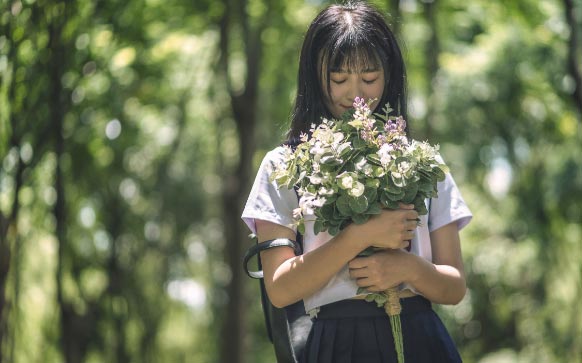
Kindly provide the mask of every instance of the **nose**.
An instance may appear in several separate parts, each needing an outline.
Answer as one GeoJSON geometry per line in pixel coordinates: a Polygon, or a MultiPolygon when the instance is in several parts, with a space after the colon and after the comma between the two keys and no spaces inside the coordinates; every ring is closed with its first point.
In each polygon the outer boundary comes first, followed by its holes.
{"type": "Polygon", "coordinates": [[[349,78],[350,81],[349,86],[348,92],[346,94],[351,104],[356,97],[364,97],[364,95],[357,77],[355,77],[352,73],[349,78]]]}

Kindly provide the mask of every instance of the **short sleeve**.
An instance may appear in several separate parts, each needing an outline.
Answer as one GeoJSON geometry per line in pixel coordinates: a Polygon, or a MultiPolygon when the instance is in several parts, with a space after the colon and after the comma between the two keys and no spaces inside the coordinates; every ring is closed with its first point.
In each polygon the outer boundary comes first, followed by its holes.
{"type": "Polygon", "coordinates": [[[432,232],[452,222],[456,222],[459,230],[466,226],[472,220],[472,214],[465,202],[451,174],[447,173],[444,181],[438,183],[437,188],[438,192],[438,196],[432,199],[430,203],[429,221],[428,222],[429,231],[432,232]]]}
{"type": "Polygon", "coordinates": [[[278,162],[280,162],[282,156],[283,147],[279,147],[267,153],[260,166],[242,214],[242,219],[253,233],[256,233],[255,219],[268,221],[291,229],[296,233],[296,227],[293,217],[293,210],[299,207],[296,192],[292,189],[288,189],[284,187],[278,188],[275,182],[270,182],[270,176],[278,162]]]}

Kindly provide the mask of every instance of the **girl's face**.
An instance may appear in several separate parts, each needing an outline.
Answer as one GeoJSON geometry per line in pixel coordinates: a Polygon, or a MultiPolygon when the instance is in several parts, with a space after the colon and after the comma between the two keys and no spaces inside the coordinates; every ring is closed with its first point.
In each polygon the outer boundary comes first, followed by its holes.
{"type": "Polygon", "coordinates": [[[326,106],[335,118],[339,118],[344,112],[353,107],[353,102],[356,97],[360,97],[366,100],[375,99],[374,103],[370,107],[373,111],[382,97],[385,84],[383,69],[365,69],[355,72],[349,71],[345,68],[341,69],[331,70],[330,75],[330,89],[328,94],[327,85],[327,81],[323,78],[323,89],[326,96],[326,106]]]}

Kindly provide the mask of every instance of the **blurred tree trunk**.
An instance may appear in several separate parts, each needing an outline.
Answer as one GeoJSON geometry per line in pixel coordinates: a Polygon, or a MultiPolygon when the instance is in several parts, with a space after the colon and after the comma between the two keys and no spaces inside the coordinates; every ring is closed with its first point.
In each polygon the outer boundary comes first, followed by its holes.
{"type": "Polygon", "coordinates": [[[126,310],[115,307],[126,299],[124,289],[131,290],[128,281],[127,274],[119,260],[120,252],[120,237],[123,232],[124,215],[127,211],[123,208],[123,204],[115,190],[104,198],[106,208],[109,212],[105,218],[107,231],[111,238],[111,248],[106,267],[109,282],[106,295],[109,303],[108,309],[108,313],[113,328],[114,344],[112,348],[112,353],[115,358],[113,361],[119,363],[128,362],[132,359],[128,353],[127,341],[125,331],[128,319],[126,310]]]}
{"type": "Polygon", "coordinates": [[[572,95],[575,108],[577,109],[579,118],[582,122],[582,77],[580,68],[582,65],[582,59],[580,59],[580,51],[581,53],[579,36],[580,26],[576,20],[573,0],[564,0],[565,10],[565,16],[570,29],[570,33],[568,41],[568,70],[575,83],[574,91],[572,95]]]}
{"type": "MultiPolygon", "coordinates": [[[[26,167],[20,156],[21,135],[18,131],[16,114],[11,110],[7,116],[10,126],[10,136],[8,144],[5,151],[16,150],[18,154],[16,162],[14,177],[13,196],[9,212],[5,215],[0,210],[0,363],[11,360],[14,338],[13,330],[9,330],[9,320],[11,305],[8,300],[7,291],[9,287],[9,283],[8,278],[11,272],[11,261],[13,257],[13,250],[16,246],[18,233],[19,197],[19,192],[23,185],[23,174],[26,167]]],[[[12,37],[12,21],[8,21],[3,30],[7,39],[12,43],[9,48],[8,58],[12,65],[12,73],[17,69],[17,61],[16,52],[19,46],[12,37]]],[[[8,100],[12,105],[15,98],[15,84],[13,80],[7,85],[8,100]]],[[[0,173],[5,173],[5,170],[1,169],[0,173]]],[[[6,82],[5,77],[1,81],[6,82]]]]}
{"type": "Polygon", "coordinates": [[[398,38],[400,38],[401,34],[402,21],[401,16],[400,4],[400,0],[388,0],[388,7],[391,15],[392,21],[391,28],[394,33],[397,37],[398,38]]]}
{"type": "Polygon", "coordinates": [[[57,282],[57,299],[60,310],[61,336],[60,340],[63,357],[66,363],[81,363],[84,359],[87,350],[90,334],[90,325],[87,321],[88,314],[79,314],[65,295],[64,288],[64,280],[71,263],[71,255],[67,232],[68,217],[66,212],[65,173],[62,162],[65,151],[65,141],[63,137],[63,119],[70,106],[69,101],[61,82],[62,78],[66,71],[67,57],[66,49],[70,49],[70,45],[66,44],[64,30],[67,20],[72,11],[70,4],[62,3],[53,6],[49,5],[46,10],[52,10],[49,16],[49,39],[48,46],[50,57],[47,63],[47,72],[50,78],[49,91],[49,116],[53,134],[54,149],[56,158],[55,183],[56,199],[53,211],[56,225],[56,237],[58,245],[56,278],[57,282]]]}
{"type": "Polygon", "coordinates": [[[440,45],[437,20],[437,0],[425,0],[423,3],[423,14],[426,22],[430,30],[430,36],[426,43],[425,48],[426,71],[427,85],[426,93],[427,97],[426,102],[426,133],[425,137],[431,141],[434,131],[434,127],[436,120],[436,107],[438,100],[438,96],[436,88],[436,78],[439,68],[438,58],[440,51],[440,45]]]}
{"type": "MultiPolygon", "coordinates": [[[[244,293],[244,274],[240,273],[243,254],[247,245],[248,233],[240,218],[242,205],[250,188],[253,172],[252,158],[256,148],[255,130],[257,122],[258,86],[262,53],[261,34],[272,7],[270,1],[267,5],[268,9],[253,29],[250,25],[250,21],[245,0],[227,2],[220,24],[220,69],[227,86],[231,101],[231,108],[237,131],[239,150],[239,161],[230,168],[223,167],[222,174],[223,183],[222,204],[225,243],[224,258],[230,269],[232,278],[227,287],[228,300],[219,342],[221,363],[244,363],[245,352],[244,341],[246,326],[246,297],[244,293]],[[246,60],[246,77],[243,91],[234,90],[229,80],[229,38],[237,24],[242,32],[243,48],[246,60]]],[[[220,165],[226,164],[221,160],[220,165]]]]}
{"type": "MultiPolygon", "coordinates": [[[[14,275],[15,271],[11,271],[11,260],[13,257],[13,250],[17,241],[18,232],[17,223],[19,208],[19,192],[23,184],[23,174],[25,166],[20,157],[18,155],[14,181],[13,198],[10,214],[5,216],[0,212],[0,362],[9,361],[11,342],[13,342],[14,336],[9,328],[9,318],[12,305],[8,299],[7,292],[10,286],[8,279],[11,273],[14,275]]],[[[19,143],[13,133],[10,144],[14,147],[18,147],[19,143]]],[[[14,302],[14,295],[12,298],[14,302]]]]}

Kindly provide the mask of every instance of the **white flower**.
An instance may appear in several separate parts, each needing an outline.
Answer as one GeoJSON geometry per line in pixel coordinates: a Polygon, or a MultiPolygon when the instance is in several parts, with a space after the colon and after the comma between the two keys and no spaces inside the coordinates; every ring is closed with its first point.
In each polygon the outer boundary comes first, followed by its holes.
{"type": "Polygon", "coordinates": [[[326,196],[330,196],[334,194],[334,190],[330,188],[322,187],[321,187],[318,192],[319,195],[326,196]]]}
{"type": "Polygon", "coordinates": [[[309,179],[312,184],[317,185],[322,183],[322,178],[321,174],[314,174],[309,176],[309,179]]]}
{"type": "Polygon", "coordinates": [[[322,179],[322,183],[330,183],[333,179],[334,178],[332,174],[328,172],[324,172],[323,175],[322,179]]]}
{"type": "Polygon", "coordinates": [[[329,145],[333,143],[334,141],[334,134],[331,130],[327,129],[322,129],[317,135],[317,139],[324,143],[324,144],[329,145]]]}
{"type": "Polygon", "coordinates": [[[313,160],[312,167],[312,171],[315,173],[319,173],[320,171],[320,164],[318,162],[314,161],[313,160]]]}
{"type": "Polygon", "coordinates": [[[325,149],[320,141],[317,141],[314,146],[310,149],[310,153],[316,156],[322,157],[321,156],[325,151],[325,149]]]}
{"type": "Polygon", "coordinates": [[[293,211],[293,218],[297,220],[301,219],[302,217],[302,209],[300,208],[295,208],[293,211]]]}
{"type": "Polygon", "coordinates": [[[394,147],[393,145],[389,143],[384,143],[378,151],[377,154],[380,158],[380,161],[383,166],[387,166],[392,160],[393,159],[392,152],[394,151],[394,147]]]}
{"type": "Polygon", "coordinates": [[[313,205],[315,198],[315,194],[305,191],[299,200],[299,206],[301,210],[301,213],[303,216],[308,215],[312,215],[314,214],[313,205]]]}
{"type": "Polygon", "coordinates": [[[330,215],[328,207],[337,208],[338,194],[347,195],[350,199],[357,198],[357,206],[363,207],[363,196],[377,198],[367,203],[379,203],[384,207],[390,207],[393,203],[384,201],[381,197],[383,188],[406,188],[413,183],[419,183],[415,204],[432,195],[427,192],[446,171],[446,166],[438,161],[438,146],[432,146],[426,142],[408,140],[404,131],[404,119],[388,116],[391,110],[387,105],[385,117],[381,116],[382,123],[375,119],[369,106],[373,102],[358,98],[354,102],[354,114],[351,119],[331,120],[323,119],[318,125],[312,123],[310,133],[300,135],[301,143],[293,150],[287,147],[280,163],[274,163],[270,181],[276,182],[278,187],[295,185],[300,198],[298,207],[292,211],[298,227],[305,227],[305,219],[321,218],[322,225],[317,226],[335,235],[338,231],[337,224],[354,217],[354,215],[330,215]],[[366,190],[377,190],[380,192],[367,194],[366,190]]]}
{"type": "Polygon", "coordinates": [[[373,170],[372,166],[368,164],[366,164],[362,169],[363,174],[369,177],[372,176],[373,170]]]}
{"type": "Polygon", "coordinates": [[[311,204],[313,208],[314,207],[319,208],[321,207],[325,204],[326,200],[325,198],[321,198],[321,197],[313,200],[311,204]]]}
{"type": "Polygon", "coordinates": [[[401,173],[406,174],[410,169],[411,165],[409,162],[403,161],[398,164],[398,168],[401,173]]]}
{"type": "Polygon", "coordinates": [[[336,177],[340,180],[339,182],[339,186],[343,189],[350,189],[352,188],[354,183],[354,179],[350,173],[345,172],[336,177]]]}
{"type": "Polygon", "coordinates": [[[357,181],[352,188],[348,190],[348,195],[352,196],[353,197],[359,197],[364,193],[365,189],[364,184],[360,183],[362,182],[357,181]]]}
{"type": "Polygon", "coordinates": [[[354,161],[354,165],[357,171],[362,171],[366,165],[368,165],[367,162],[366,158],[362,156],[360,156],[354,161]]]}
{"type": "Polygon", "coordinates": [[[351,143],[349,142],[348,142],[340,144],[337,148],[337,154],[341,156],[342,156],[345,151],[347,150],[351,150],[351,143]]]}

